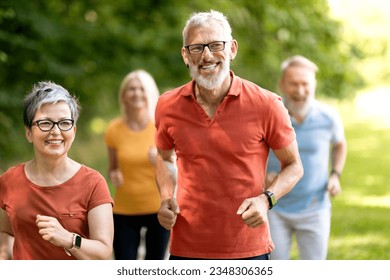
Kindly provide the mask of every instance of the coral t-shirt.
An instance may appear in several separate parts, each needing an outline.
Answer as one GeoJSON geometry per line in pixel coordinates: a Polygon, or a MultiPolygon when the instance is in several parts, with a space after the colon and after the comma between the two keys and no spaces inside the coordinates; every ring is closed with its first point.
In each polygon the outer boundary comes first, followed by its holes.
{"type": "Polygon", "coordinates": [[[48,186],[42,187],[33,183],[26,177],[24,169],[25,164],[23,163],[16,166],[12,167],[0,177],[0,207],[5,209],[13,231],[14,237],[13,259],[27,260],[30,259],[40,260],[51,259],[57,260],[64,259],[76,259],[72,256],[68,256],[62,247],[57,247],[42,238],[35,223],[37,214],[51,216],[57,218],[62,226],[69,231],[77,233],[85,238],[89,238],[88,217],[88,212],[92,209],[102,204],[108,203],[113,204],[108,187],[104,178],[100,173],[88,167],[82,165],[76,174],[64,183],[54,186],[48,186]]]}
{"type": "Polygon", "coordinates": [[[216,110],[214,117],[210,119],[195,99],[193,91],[193,82],[168,92],[160,96],[156,111],[156,146],[163,150],[175,149],[177,157],[178,175],[177,200],[181,211],[171,234],[171,254],[184,257],[196,258],[225,259],[247,258],[271,252],[274,247],[267,223],[257,228],[250,228],[243,223],[241,216],[236,214],[239,207],[245,199],[260,195],[264,190],[264,179],[266,163],[270,148],[277,149],[288,146],[295,138],[290,119],[280,97],[246,80],[239,78],[231,72],[232,84],[228,94],[216,110]]]}

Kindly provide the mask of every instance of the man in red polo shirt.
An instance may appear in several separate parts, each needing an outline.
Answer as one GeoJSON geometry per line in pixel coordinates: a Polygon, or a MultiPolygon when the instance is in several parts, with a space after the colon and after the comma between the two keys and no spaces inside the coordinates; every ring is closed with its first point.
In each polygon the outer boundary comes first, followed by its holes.
{"type": "Polygon", "coordinates": [[[266,212],[275,204],[277,199],[289,192],[303,174],[294,132],[286,109],[278,96],[246,80],[240,78],[230,71],[230,61],[237,55],[238,43],[232,38],[231,28],[225,16],[219,12],[211,11],[204,13],[197,13],[192,15],[183,31],[183,40],[182,57],[190,71],[193,81],[163,94],[159,99],[156,111],[156,145],[158,149],[156,176],[160,192],[161,204],[158,216],[160,224],[171,231],[170,259],[267,259],[274,246],[270,236],[266,212]],[[263,189],[266,163],[270,148],[274,151],[282,166],[282,170],[267,190],[263,189]],[[176,153],[178,173],[177,184],[169,170],[174,152],[176,153]]]}

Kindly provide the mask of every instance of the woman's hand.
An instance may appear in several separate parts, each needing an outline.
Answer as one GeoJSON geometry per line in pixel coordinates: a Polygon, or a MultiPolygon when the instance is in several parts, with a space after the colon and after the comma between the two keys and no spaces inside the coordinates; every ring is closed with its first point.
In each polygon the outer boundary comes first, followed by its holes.
{"type": "Polygon", "coordinates": [[[71,248],[73,243],[73,234],[62,227],[62,226],[56,218],[48,216],[40,215],[36,215],[36,224],[39,230],[39,234],[41,235],[44,240],[48,241],[54,245],[58,247],[71,248]]]}
{"type": "Polygon", "coordinates": [[[116,170],[112,170],[109,174],[110,179],[114,186],[118,188],[119,187],[123,184],[124,180],[123,175],[120,169],[114,169],[116,170]]]}

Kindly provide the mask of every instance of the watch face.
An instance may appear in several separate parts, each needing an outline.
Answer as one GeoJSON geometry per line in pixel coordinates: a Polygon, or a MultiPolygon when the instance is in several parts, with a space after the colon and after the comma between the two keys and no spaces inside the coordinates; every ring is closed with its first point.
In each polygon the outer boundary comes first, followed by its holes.
{"type": "Polygon", "coordinates": [[[270,197],[272,202],[273,207],[276,203],[276,199],[273,193],[270,197]]]}
{"type": "Polygon", "coordinates": [[[277,203],[276,199],[277,198],[273,197],[273,205],[275,206],[277,203]]]}
{"type": "Polygon", "coordinates": [[[274,206],[276,205],[277,201],[274,194],[273,193],[269,191],[265,191],[264,193],[268,196],[269,205],[269,209],[270,209],[274,206]]]}
{"type": "Polygon", "coordinates": [[[74,241],[74,247],[79,248],[80,248],[81,244],[81,240],[82,240],[81,236],[77,235],[76,234],[74,241]]]}

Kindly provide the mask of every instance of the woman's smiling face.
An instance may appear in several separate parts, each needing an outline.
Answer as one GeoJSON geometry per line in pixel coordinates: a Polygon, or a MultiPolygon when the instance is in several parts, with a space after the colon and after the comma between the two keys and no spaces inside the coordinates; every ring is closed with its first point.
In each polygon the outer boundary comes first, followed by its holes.
{"type": "Polygon", "coordinates": [[[34,123],[39,120],[49,120],[56,122],[66,119],[72,119],[71,115],[71,111],[68,105],[64,102],[61,101],[56,103],[42,105],[37,111],[34,118],[32,128],[26,128],[26,137],[30,143],[34,145],[35,156],[46,157],[58,157],[66,156],[74,140],[76,132],[76,126],[73,126],[69,131],[61,131],[56,124],[50,131],[46,132],[41,131],[39,127],[34,123]]]}

